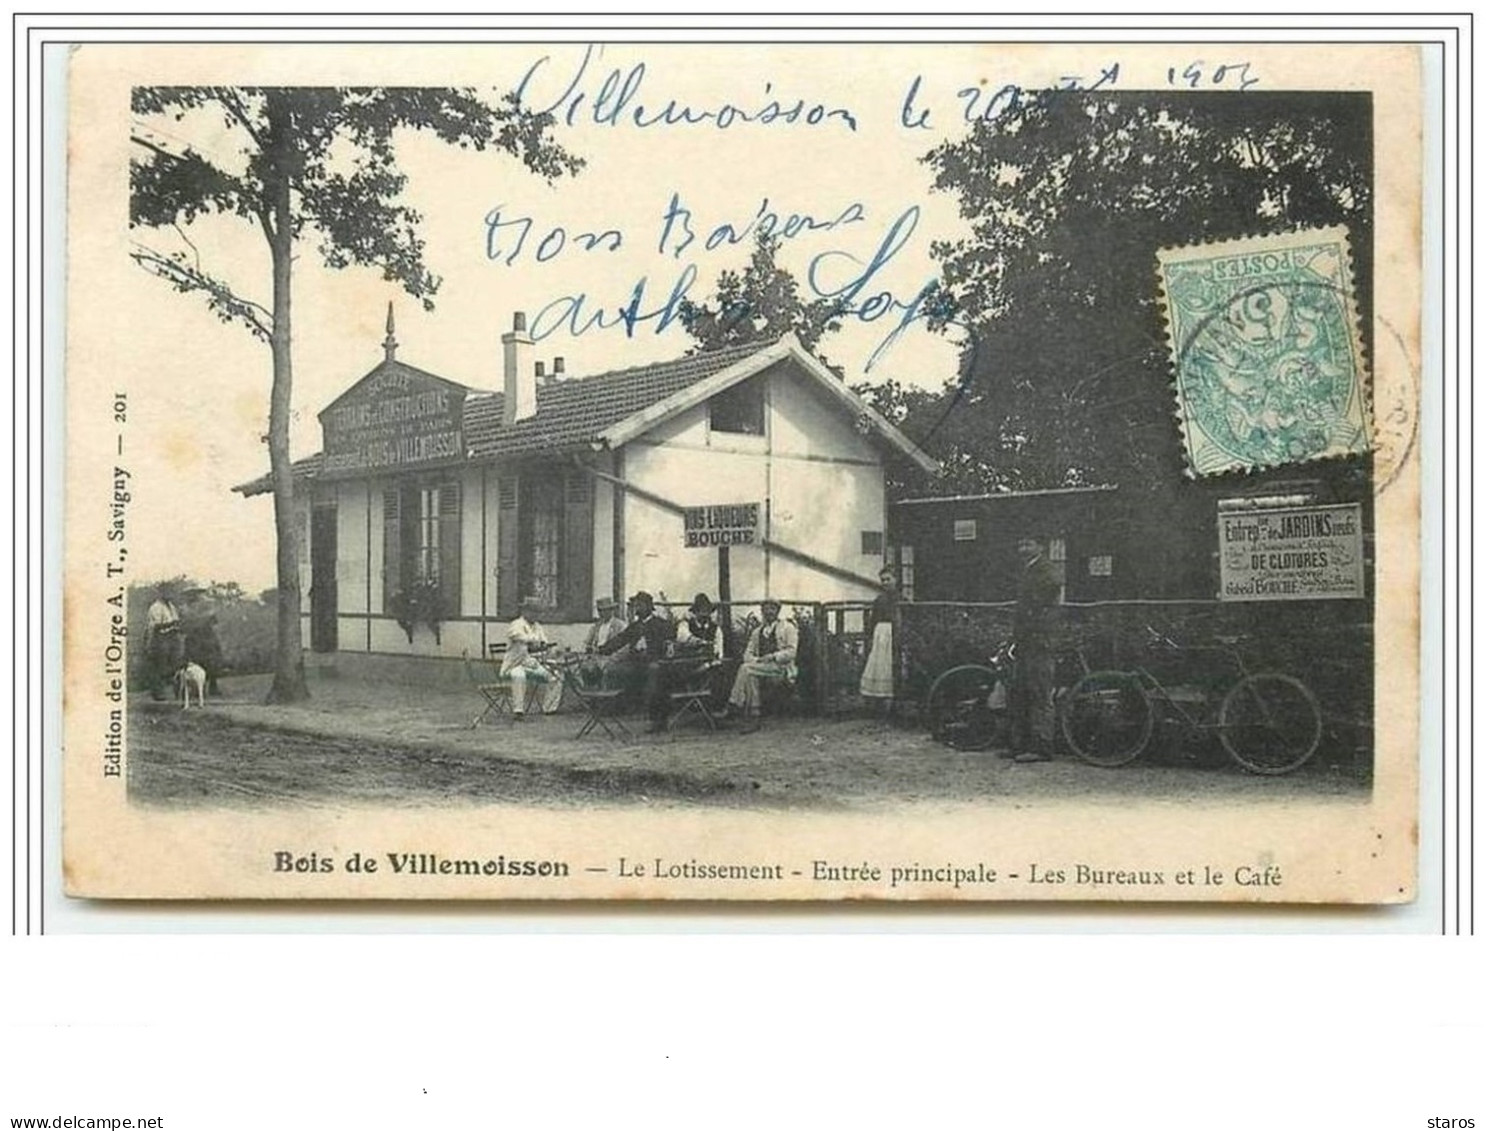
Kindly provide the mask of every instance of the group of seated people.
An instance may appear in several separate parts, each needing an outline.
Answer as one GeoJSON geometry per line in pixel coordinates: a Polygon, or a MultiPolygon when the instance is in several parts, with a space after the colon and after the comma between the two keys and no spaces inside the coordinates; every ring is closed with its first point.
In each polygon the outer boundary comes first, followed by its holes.
{"type": "MultiPolygon", "coordinates": [[[[628,618],[619,616],[617,602],[607,597],[597,601],[598,619],[587,635],[583,656],[576,660],[578,677],[585,685],[620,692],[621,696],[643,701],[652,733],[664,730],[670,712],[672,691],[705,686],[715,705],[723,706],[720,716],[740,718],[744,732],[757,730],[764,684],[793,684],[797,674],[798,629],[790,622],[779,620],[780,602],[766,599],[761,606],[761,620],[749,633],[744,653],[735,666],[725,655],[726,634],[719,619],[720,609],[703,593],[699,593],[679,621],[658,608],[651,594],[641,590],[628,601],[628,618]]],[[[500,672],[511,681],[514,718],[524,720],[529,696],[538,702],[543,713],[556,713],[564,691],[561,676],[542,655],[553,647],[538,619],[541,603],[529,598],[522,601],[519,616],[509,626],[507,648],[500,672]]]]}

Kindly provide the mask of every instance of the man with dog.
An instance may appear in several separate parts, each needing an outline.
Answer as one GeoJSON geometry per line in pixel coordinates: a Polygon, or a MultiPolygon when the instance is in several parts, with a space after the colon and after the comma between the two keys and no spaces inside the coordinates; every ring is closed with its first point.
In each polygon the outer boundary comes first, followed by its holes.
{"type": "Polygon", "coordinates": [[[170,585],[162,584],[156,588],[156,595],[147,612],[146,658],[147,674],[152,700],[163,702],[174,688],[175,676],[185,660],[181,619],[172,599],[170,585]]]}

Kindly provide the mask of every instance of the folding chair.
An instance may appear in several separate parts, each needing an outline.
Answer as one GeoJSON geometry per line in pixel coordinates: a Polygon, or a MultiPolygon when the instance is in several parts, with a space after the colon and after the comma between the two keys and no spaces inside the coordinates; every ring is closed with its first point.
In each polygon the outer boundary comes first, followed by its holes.
{"type": "Polygon", "coordinates": [[[566,691],[572,694],[584,708],[587,717],[574,738],[583,738],[598,726],[610,739],[627,739],[633,736],[618,714],[618,705],[622,692],[617,689],[586,688],[579,674],[577,662],[571,662],[561,666],[562,676],[566,691]]]}
{"type": "Polygon", "coordinates": [[[500,675],[500,662],[504,655],[504,645],[491,645],[491,659],[484,662],[472,659],[467,650],[462,654],[467,678],[485,700],[485,706],[470,724],[470,729],[476,729],[492,712],[505,716],[508,721],[512,721],[512,685],[508,679],[500,675]],[[498,646],[501,651],[498,657],[495,650],[498,646]]]}
{"type": "Polygon", "coordinates": [[[671,708],[666,721],[666,730],[670,732],[689,715],[696,714],[705,722],[709,731],[715,732],[717,728],[716,718],[711,708],[713,695],[712,680],[714,670],[721,665],[715,660],[687,674],[686,687],[669,693],[671,708]]]}

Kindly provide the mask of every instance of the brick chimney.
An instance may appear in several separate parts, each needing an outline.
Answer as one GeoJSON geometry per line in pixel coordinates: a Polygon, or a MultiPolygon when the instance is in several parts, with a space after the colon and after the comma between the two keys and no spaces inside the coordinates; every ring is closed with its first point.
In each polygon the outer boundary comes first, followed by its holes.
{"type": "Polygon", "coordinates": [[[525,314],[517,311],[513,318],[513,330],[502,335],[504,374],[503,421],[507,425],[531,418],[537,412],[537,382],[531,356],[535,346],[527,331],[525,314]]]}

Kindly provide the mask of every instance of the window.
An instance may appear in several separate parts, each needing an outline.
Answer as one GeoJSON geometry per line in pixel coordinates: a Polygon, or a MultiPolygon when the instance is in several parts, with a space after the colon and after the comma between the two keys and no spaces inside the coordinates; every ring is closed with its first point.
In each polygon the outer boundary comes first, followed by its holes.
{"type": "Polygon", "coordinates": [[[1049,542],[1049,550],[1048,557],[1051,562],[1066,562],[1067,558],[1066,540],[1061,538],[1052,538],[1049,542]]]}
{"type": "Polygon", "coordinates": [[[546,620],[575,621],[592,619],[593,500],[592,481],[587,472],[561,466],[534,464],[502,476],[498,490],[498,553],[496,565],[496,615],[514,618],[521,598],[531,596],[543,607],[546,620]]]}
{"type": "Polygon", "coordinates": [[[915,578],[914,557],[914,551],[912,546],[905,545],[897,548],[898,564],[897,576],[900,596],[905,600],[910,601],[914,599],[915,578]]]}
{"type": "Polygon", "coordinates": [[[440,572],[440,496],[444,488],[439,487],[419,488],[418,543],[416,561],[416,575],[420,580],[437,584],[440,572]]]}
{"type": "Polygon", "coordinates": [[[977,540],[977,521],[973,519],[956,519],[953,523],[953,541],[960,542],[977,540]]]}
{"type": "Polygon", "coordinates": [[[440,610],[445,617],[460,615],[460,496],[458,482],[422,480],[389,485],[383,492],[383,610],[390,613],[415,585],[437,590],[440,610]]]}
{"type": "Polygon", "coordinates": [[[564,495],[562,477],[528,476],[521,483],[519,552],[520,562],[518,569],[521,597],[534,596],[543,607],[555,609],[562,603],[561,580],[563,572],[564,495]]]}
{"type": "Polygon", "coordinates": [[[865,555],[880,556],[884,553],[884,536],[882,531],[871,531],[863,530],[861,534],[861,553],[865,555]]]}
{"type": "Polygon", "coordinates": [[[1088,572],[1090,576],[1099,577],[1111,577],[1113,572],[1113,555],[1093,555],[1088,560],[1088,572]]]}
{"type": "Polygon", "coordinates": [[[764,391],[762,381],[753,377],[717,394],[708,401],[711,431],[724,433],[762,436],[765,430],[764,391]]]}

